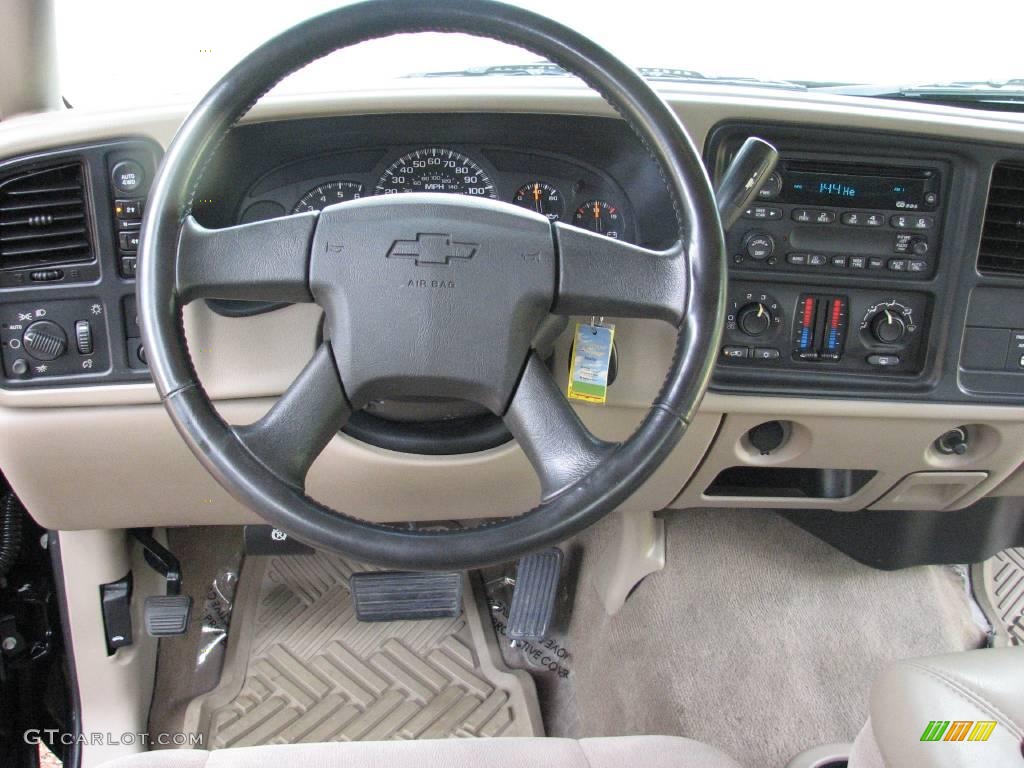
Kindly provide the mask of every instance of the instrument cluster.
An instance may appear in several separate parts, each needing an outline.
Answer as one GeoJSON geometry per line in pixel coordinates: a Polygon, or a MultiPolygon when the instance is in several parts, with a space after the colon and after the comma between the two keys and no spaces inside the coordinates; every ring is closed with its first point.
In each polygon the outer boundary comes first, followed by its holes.
{"type": "Polygon", "coordinates": [[[324,158],[322,164],[336,170],[312,177],[308,175],[309,161],[270,172],[244,195],[238,220],[243,223],[296,213],[318,210],[365,196],[425,192],[478,196],[503,201],[540,213],[552,221],[561,221],[610,237],[637,243],[637,234],[624,192],[605,172],[564,156],[488,147],[465,150],[442,146],[424,146],[409,150],[383,151],[370,170],[362,160],[367,152],[342,153],[324,158]],[[348,155],[356,160],[346,164],[348,155]]]}

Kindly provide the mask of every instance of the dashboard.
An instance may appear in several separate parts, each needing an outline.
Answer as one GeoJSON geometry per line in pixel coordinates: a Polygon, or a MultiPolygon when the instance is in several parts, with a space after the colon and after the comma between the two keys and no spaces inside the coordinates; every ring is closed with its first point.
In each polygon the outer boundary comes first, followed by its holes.
{"type": "MultiPolygon", "coordinates": [[[[838,510],[960,508],[995,494],[1024,496],[1024,260],[1024,169],[1024,124],[1010,118],[834,97],[800,98],[725,88],[728,93],[680,92],[669,99],[702,151],[709,177],[718,179],[745,137],[759,135],[780,149],[778,173],[726,238],[729,265],[728,313],[710,390],[682,445],[625,508],[643,510],[697,506],[743,506],[838,510]],[[762,453],[762,425],[775,423],[780,444],[762,453]]],[[[118,122],[76,114],[25,127],[0,125],[0,206],[57,187],[66,224],[51,232],[67,250],[41,259],[0,243],[0,335],[3,369],[0,379],[0,465],[35,513],[54,527],[119,526],[129,512],[135,525],[249,521],[252,517],[196,466],[169,424],[149,379],[134,305],[137,234],[149,184],[182,116],[145,113],[118,122]],[[38,468],[82,465],[65,479],[38,468]],[[122,489],[121,507],[110,508],[109,487],[122,489]]],[[[490,197],[647,247],[664,248],[674,239],[674,211],[657,169],[628,128],[587,91],[516,84],[497,94],[478,86],[431,84],[436,93],[355,95],[320,104],[287,100],[262,106],[230,132],[202,178],[193,213],[208,228],[257,221],[364,196],[423,189],[490,197]]],[[[522,453],[479,412],[435,402],[433,411],[392,409],[383,420],[406,423],[419,448],[350,432],[333,441],[311,472],[311,494],[373,520],[471,519],[517,513],[534,502],[535,482],[522,453]],[[439,421],[453,426],[454,449],[427,449],[439,421]]],[[[306,363],[322,332],[317,307],[195,301],[184,313],[190,348],[201,379],[226,419],[240,424],[257,418],[306,363]]],[[[616,324],[617,367],[604,408],[579,407],[584,423],[604,439],[626,438],[657,391],[673,349],[674,331],[661,323],[608,318],[616,324]]],[[[569,329],[552,337],[549,361],[564,380],[571,341],[569,329]]]]}

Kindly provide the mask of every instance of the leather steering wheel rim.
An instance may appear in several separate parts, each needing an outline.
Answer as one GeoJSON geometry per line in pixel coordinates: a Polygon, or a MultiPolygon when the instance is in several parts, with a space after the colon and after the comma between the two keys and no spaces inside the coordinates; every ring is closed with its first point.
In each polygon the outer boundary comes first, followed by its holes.
{"type": "MultiPolygon", "coordinates": [[[[575,535],[619,505],[651,475],[681,439],[706,389],[718,348],[725,294],[725,243],[710,183],[698,153],[675,114],[637,73],[575,31],[532,12],[488,0],[368,0],[305,21],[259,47],[228,72],[198,104],[175,135],[152,187],[141,236],[138,283],[140,319],[151,371],[163,404],[192,452],[225,489],[272,524],[303,541],[373,564],[407,569],[468,568],[510,560],[575,535]],[[328,508],[304,494],[304,473],[353,408],[329,346],[323,346],[289,390],[259,423],[235,428],[221,420],[197,378],[187,349],[182,320],[182,306],[198,296],[311,301],[309,247],[306,251],[306,285],[281,277],[303,257],[288,250],[296,242],[316,244],[328,220],[308,213],[224,230],[202,230],[189,215],[202,172],[230,128],[277,82],[308,63],[341,48],[385,36],[416,32],[455,32],[491,38],[532,51],[578,76],[612,105],[635,132],[661,170],[676,212],[679,240],[674,248],[660,253],[594,236],[561,224],[553,226],[551,256],[556,283],[547,310],[558,314],[658,317],[676,326],[677,344],[668,376],[638,429],[624,443],[610,444],[591,437],[535,355],[528,355],[503,416],[540,475],[545,494],[540,504],[526,514],[471,528],[441,531],[375,524],[328,508]],[[617,295],[608,294],[609,270],[623,271],[617,295]],[[630,270],[644,277],[630,285],[630,270]]],[[[461,213],[465,202],[420,202],[414,210],[461,213]]],[[[482,218],[513,215],[492,206],[476,205],[482,218]]],[[[366,206],[367,214],[397,202],[399,195],[366,206]]],[[[523,218],[511,225],[537,226],[523,218]]]]}

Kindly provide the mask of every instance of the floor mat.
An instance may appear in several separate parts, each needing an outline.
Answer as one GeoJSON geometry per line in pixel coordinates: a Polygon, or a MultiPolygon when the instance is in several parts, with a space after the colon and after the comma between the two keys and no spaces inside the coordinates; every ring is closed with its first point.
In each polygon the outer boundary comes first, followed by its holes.
{"type": "Polygon", "coordinates": [[[209,748],[308,742],[490,736],[530,736],[543,734],[535,690],[528,674],[502,669],[493,635],[484,625],[478,599],[467,583],[463,614],[457,619],[372,623],[357,622],[347,584],[354,567],[341,558],[320,553],[308,556],[248,558],[243,569],[221,684],[213,692],[191,703],[186,714],[185,730],[204,733],[209,748]]]}
{"type": "MultiPolygon", "coordinates": [[[[769,511],[692,510],[667,517],[667,563],[665,569],[644,579],[617,615],[608,618],[592,584],[592,572],[602,564],[584,559],[569,636],[582,736],[664,733],[691,737],[726,750],[742,765],[779,768],[800,751],[820,744],[851,741],[867,718],[870,681],[889,660],[976,648],[984,642],[984,631],[975,624],[962,579],[949,568],[924,566],[886,573],[860,564],[769,511]]],[[[600,526],[586,537],[587,553],[606,534],[600,526]]]]}
{"type": "Polygon", "coordinates": [[[992,627],[999,645],[1024,645],[1024,548],[1006,549],[983,562],[974,566],[972,570],[972,583],[976,599],[984,611],[992,627]]]}

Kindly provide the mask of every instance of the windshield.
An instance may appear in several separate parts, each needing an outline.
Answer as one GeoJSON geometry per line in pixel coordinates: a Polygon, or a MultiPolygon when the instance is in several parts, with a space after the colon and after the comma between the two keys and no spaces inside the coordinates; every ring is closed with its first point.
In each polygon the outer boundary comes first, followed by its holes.
{"type": "MultiPolygon", "coordinates": [[[[746,1],[692,4],[652,0],[564,2],[522,0],[517,4],[552,17],[589,36],[635,67],[680,68],[708,77],[749,78],[821,84],[873,84],[902,87],[958,81],[1003,82],[1024,76],[1018,38],[1019,22],[1024,15],[1017,4],[998,0],[976,0],[964,5],[869,0],[845,7],[809,3],[746,1]]],[[[122,0],[56,0],[60,75],[63,95],[74,107],[98,108],[194,102],[230,67],[259,44],[293,24],[341,4],[336,0],[149,0],[127,3],[122,0]]],[[[274,93],[308,93],[362,89],[413,74],[536,62],[537,56],[501,44],[469,37],[433,34],[395,37],[365,44],[327,57],[284,81],[274,93]]]]}

